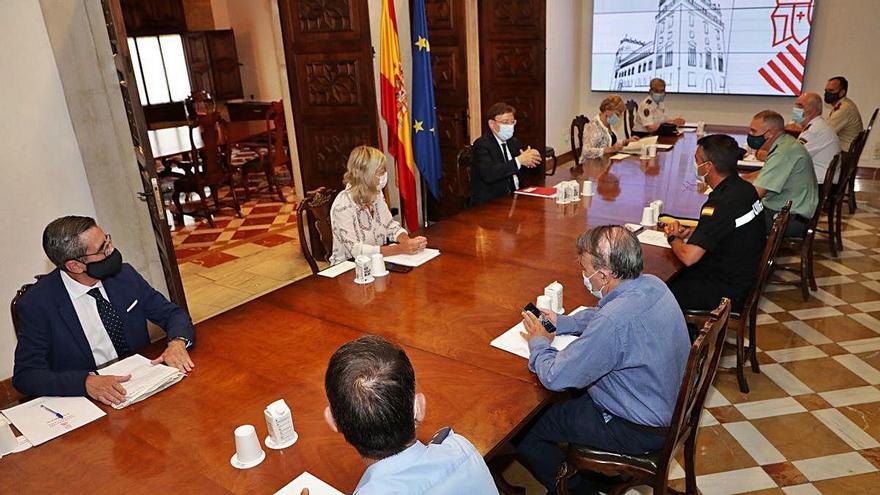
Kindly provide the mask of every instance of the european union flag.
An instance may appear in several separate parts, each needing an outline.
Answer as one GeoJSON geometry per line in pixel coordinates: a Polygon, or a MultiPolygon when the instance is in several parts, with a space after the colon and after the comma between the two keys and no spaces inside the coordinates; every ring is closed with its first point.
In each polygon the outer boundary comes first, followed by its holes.
{"type": "Polygon", "coordinates": [[[440,155],[431,63],[430,50],[424,0],[413,0],[412,5],[413,75],[412,107],[412,117],[413,127],[412,142],[415,162],[431,193],[435,198],[439,198],[439,181],[442,176],[442,167],[440,155]]]}

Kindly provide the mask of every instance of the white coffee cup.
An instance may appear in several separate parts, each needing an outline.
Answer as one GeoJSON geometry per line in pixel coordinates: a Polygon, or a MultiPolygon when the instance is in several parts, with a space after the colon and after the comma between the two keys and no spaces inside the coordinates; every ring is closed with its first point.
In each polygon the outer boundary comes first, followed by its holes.
{"type": "Polygon", "coordinates": [[[569,188],[565,182],[557,184],[556,189],[557,192],[556,197],[556,204],[567,204],[569,201],[569,188]]]}
{"type": "Polygon", "coordinates": [[[18,448],[18,442],[9,424],[0,425],[0,456],[8,454],[18,448]]]}
{"type": "Polygon", "coordinates": [[[235,439],[236,453],[232,459],[232,464],[236,467],[242,469],[247,469],[258,465],[265,457],[265,452],[262,450],[254,425],[243,425],[236,428],[234,432],[235,439]]]}
{"type": "Polygon", "coordinates": [[[373,282],[375,279],[372,273],[372,263],[370,257],[364,255],[360,255],[355,258],[355,283],[360,284],[367,284],[373,282]]]}
{"type": "Polygon", "coordinates": [[[656,225],[654,213],[655,209],[651,206],[645,206],[643,210],[642,218],[640,224],[643,226],[652,226],[656,225]]]}
{"type": "Polygon", "coordinates": [[[592,182],[588,180],[584,180],[583,182],[583,186],[581,191],[581,195],[586,196],[592,196],[593,194],[593,186],[592,182]]]}
{"type": "Polygon", "coordinates": [[[655,145],[649,145],[648,148],[648,154],[649,158],[653,158],[657,156],[657,146],[655,145]]]}
{"type": "Polygon", "coordinates": [[[544,309],[552,311],[553,310],[552,299],[549,295],[538,295],[536,302],[536,306],[540,309],[544,309]]]}
{"type": "Polygon", "coordinates": [[[649,146],[645,145],[641,146],[641,151],[640,155],[641,159],[648,159],[649,157],[649,146]]]}
{"type": "Polygon", "coordinates": [[[371,255],[372,275],[376,277],[382,277],[388,275],[384,261],[384,256],[380,253],[375,253],[371,255]]]}

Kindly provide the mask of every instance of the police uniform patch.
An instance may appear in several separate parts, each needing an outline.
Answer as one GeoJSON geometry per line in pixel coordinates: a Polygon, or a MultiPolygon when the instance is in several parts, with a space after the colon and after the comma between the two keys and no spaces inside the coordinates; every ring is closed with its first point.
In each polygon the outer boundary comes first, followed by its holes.
{"type": "Polygon", "coordinates": [[[715,209],[711,206],[706,206],[702,208],[701,212],[701,216],[713,217],[715,209]]]}
{"type": "Polygon", "coordinates": [[[650,113],[649,109],[646,108],[644,111],[644,114],[646,117],[650,115],[650,113]]]}

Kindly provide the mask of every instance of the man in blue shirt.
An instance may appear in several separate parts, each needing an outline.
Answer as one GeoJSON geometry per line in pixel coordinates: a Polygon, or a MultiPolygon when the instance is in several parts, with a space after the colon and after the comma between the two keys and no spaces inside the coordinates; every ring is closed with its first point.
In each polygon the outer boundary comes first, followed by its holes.
{"type": "MultiPolygon", "coordinates": [[[[599,301],[597,307],[584,310],[573,316],[556,315],[548,310],[543,313],[557,328],[556,333],[580,335],[568,347],[560,351],[550,346],[552,337],[531,313],[523,313],[526,336],[530,349],[529,367],[549,390],[585,389],[585,394],[549,408],[523,436],[517,448],[521,458],[550,493],[555,493],[555,476],[565,454],[557,445],[561,442],[570,442],[627,454],[641,454],[661,448],[671,419],[690,349],[690,342],[683,315],[673,295],[662,281],[651,275],[642,274],[643,256],[637,237],[622,226],[606,225],[589,230],[581,235],[576,243],[585,286],[599,301]]],[[[574,490],[590,491],[585,482],[573,479],[574,490]]]]}
{"type": "Polygon", "coordinates": [[[415,376],[411,363],[403,350],[378,336],[365,336],[341,346],[331,358],[325,377],[325,389],[330,405],[325,411],[325,418],[332,430],[343,434],[347,442],[356,448],[368,466],[354,493],[358,495],[498,495],[493,479],[481,455],[469,441],[447,428],[441,429],[427,446],[416,440],[415,425],[425,417],[425,396],[415,392],[415,376]]]}

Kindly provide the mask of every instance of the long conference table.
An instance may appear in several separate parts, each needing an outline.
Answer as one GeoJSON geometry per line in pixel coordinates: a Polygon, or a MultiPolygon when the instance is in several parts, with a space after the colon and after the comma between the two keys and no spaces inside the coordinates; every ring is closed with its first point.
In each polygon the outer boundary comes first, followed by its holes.
{"type": "MultiPolygon", "coordinates": [[[[333,278],[310,276],[197,325],[197,343],[191,353],[197,367],[185,380],[147,400],[118,411],[104,406],[107,416],[45,444],[0,460],[0,493],[151,493],[168,490],[195,493],[273,493],[306,470],[346,493],[352,492],[365,468],[357,452],[324,424],[324,371],[331,355],[340,345],[367,333],[386,336],[403,346],[415,366],[418,389],[427,396],[427,416],[416,432],[424,443],[441,427],[451,425],[489,458],[554,399],[539,383],[523,358],[490,346],[489,342],[521,320],[520,309],[556,279],[564,285],[565,310],[597,302],[584,288],[576,263],[575,238],[588,227],[608,223],[639,223],[643,206],[656,199],[664,200],[664,213],[695,217],[705,199],[696,182],[692,163],[696,142],[693,132],[675,138],[660,138],[675,147],[646,162],[634,157],[619,161],[597,159],[547,178],[547,185],[570,179],[593,181],[594,195],[562,206],[549,199],[513,195],[466,211],[430,226],[425,232],[429,246],[440,250],[442,255],[407,274],[393,274],[368,285],[355,285],[352,271],[333,278]],[[291,406],[299,439],[294,446],[278,451],[265,448],[267,459],[255,468],[240,471],[229,464],[234,451],[233,430],[241,424],[254,424],[261,439],[266,436],[263,408],[281,397],[291,406]]],[[[646,271],[668,281],[683,267],[667,249],[643,244],[646,271]]],[[[151,358],[160,354],[163,345],[158,342],[142,353],[151,358]]],[[[706,131],[736,133],[742,141],[742,128],[710,128],[706,131]]]]}

